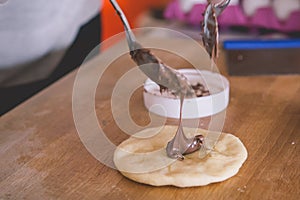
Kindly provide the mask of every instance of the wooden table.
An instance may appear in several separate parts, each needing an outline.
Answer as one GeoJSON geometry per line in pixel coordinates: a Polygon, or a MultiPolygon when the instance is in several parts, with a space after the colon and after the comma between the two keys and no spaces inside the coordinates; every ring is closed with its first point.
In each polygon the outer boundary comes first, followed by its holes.
{"type": "MultiPolygon", "coordinates": [[[[137,183],[123,177],[119,172],[104,165],[92,156],[86,149],[79,138],[74,124],[72,112],[72,91],[76,72],[73,72],[13,110],[1,117],[0,134],[0,199],[138,199],[274,199],[298,199],[300,195],[300,153],[299,149],[300,137],[300,75],[235,77],[228,77],[231,84],[231,96],[223,131],[232,133],[239,137],[248,149],[249,156],[237,175],[223,182],[201,187],[188,188],[164,187],[154,187],[137,183]]],[[[116,82],[123,74],[134,66],[128,55],[123,55],[113,62],[103,77],[97,89],[95,101],[96,114],[100,125],[111,140],[118,144],[128,136],[121,131],[114,121],[111,112],[110,100],[113,87],[116,82]]],[[[131,117],[140,125],[145,125],[150,121],[142,100],[142,88],[134,93],[130,103],[132,112],[131,117]]],[[[155,51],[163,60],[172,66],[191,67],[186,61],[163,51],[155,51]]],[[[113,47],[86,64],[92,70],[97,70],[104,60],[114,55],[114,49],[119,47],[113,47]]],[[[222,53],[217,65],[224,66],[224,58],[222,53]]],[[[176,124],[175,120],[168,119],[167,124],[176,124]]],[[[189,48],[182,45],[182,51],[189,51],[189,48]]],[[[173,42],[163,41],[167,43],[172,47],[173,42]]],[[[221,72],[226,75],[226,71],[223,67],[221,72]]],[[[198,58],[196,52],[189,52],[198,58]]]]}

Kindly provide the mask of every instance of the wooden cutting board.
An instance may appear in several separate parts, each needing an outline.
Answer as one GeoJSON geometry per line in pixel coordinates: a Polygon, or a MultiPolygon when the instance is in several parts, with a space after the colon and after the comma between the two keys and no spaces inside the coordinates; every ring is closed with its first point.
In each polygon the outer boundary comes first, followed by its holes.
{"type": "MultiPolygon", "coordinates": [[[[182,189],[168,186],[162,187],[154,187],[137,183],[125,178],[117,171],[104,165],[92,156],[81,142],[74,124],[72,109],[72,91],[76,73],[73,72],[0,118],[0,199],[149,199],[265,199],[298,199],[300,195],[300,171],[300,153],[299,149],[300,139],[300,75],[272,76],[228,77],[231,85],[231,96],[223,131],[235,134],[242,140],[248,150],[249,156],[237,175],[228,180],[203,187],[186,188],[182,189]]],[[[126,72],[134,66],[128,55],[123,55],[113,62],[100,81],[96,90],[95,101],[95,108],[98,121],[110,140],[117,144],[129,137],[118,126],[113,119],[110,100],[113,88],[117,80],[126,72]]],[[[150,121],[142,99],[142,89],[140,88],[134,92],[130,102],[130,108],[132,119],[139,125],[145,125],[150,121]]],[[[163,51],[154,51],[163,60],[172,66],[179,68],[191,67],[187,61],[163,51]]],[[[104,52],[86,64],[87,69],[95,71],[101,67],[105,60],[114,55],[114,47],[104,52]]],[[[224,65],[224,57],[222,53],[218,63],[221,68],[222,73],[226,75],[226,69],[224,65]]],[[[206,59],[191,50],[190,55],[199,59],[206,59]]],[[[168,119],[166,124],[177,124],[176,120],[168,119]]],[[[184,46],[184,40],[181,49],[188,52],[189,48],[184,46]]],[[[173,41],[166,41],[171,46],[173,41]]]]}

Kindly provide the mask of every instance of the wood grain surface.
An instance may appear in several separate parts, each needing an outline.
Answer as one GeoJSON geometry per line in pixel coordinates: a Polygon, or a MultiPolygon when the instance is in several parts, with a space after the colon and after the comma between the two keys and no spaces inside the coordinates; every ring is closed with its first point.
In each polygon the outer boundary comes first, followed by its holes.
{"type": "MultiPolygon", "coordinates": [[[[81,141],[74,124],[72,109],[72,93],[76,72],[73,72],[0,118],[0,199],[151,199],[252,199],[299,199],[300,193],[300,154],[299,150],[300,138],[300,75],[233,77],[227,76],[222,53],[217,63],[221,68],[221,72],[228,77],[231,85],[230,100],[223,131],[232,133],[240,138],[248,149],[248,158],[237,175],[223,182],[201,187],[188,188],[164,187],[154,187],[137,183],[125,178],[117,171],[101,163],[89,153],[81,141]]],[[[96,90],[94,107],[99,124],[112,142],[117,144],[129,137],[118,126],[114,120],[111,109],[111,97],[114,86],[123,74],[135,66],[126,53],[112,62],[102,77],[96,90]]],[[[141,87],[133,93],[129,105],[132,119],[140,126],[146,125],[151,121],[143,104],[141,87]]],[[[161,50],[154,51],[163,60],[176,68],[188,68],[192,66],[185,60],[161,50]]],[[[85,65],[91,71],[100,69],[105,60],[113,56],[118,45],[98,56],[85,65]]],[[[208,59],[191,50],[190,55],[199,59],[208,59]]],[[[168,119],[166,124],[176,124],[176,120],[168,119]]],[[[182,51],[190,51],[182,42],[182,51]]],[[[172,48],[173,41],[164,41],[172,48]]]]}

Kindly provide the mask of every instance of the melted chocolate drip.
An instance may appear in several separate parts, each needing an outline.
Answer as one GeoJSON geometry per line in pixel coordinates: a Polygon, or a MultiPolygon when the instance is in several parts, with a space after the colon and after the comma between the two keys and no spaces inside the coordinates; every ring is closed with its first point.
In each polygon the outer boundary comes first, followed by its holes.
{"type": "Polygon", "coordinates": [[[160,60],[150,52],[150,50],[142,47],[136,40],[131,30],[128,22],[124,14],[119,6],[115,0],[110,0],[113,6],[120,18],[124,26],[126,32],[126,36],[129,48],[131,57],[134,61],[139,67],[149,78],[160,86],[160,91],[169,90],[177,96],[180,96],[180,119],[178,129],[174,138],[168,144],[166,150],[169,157],[184,160],[183,154],[189,152],[193,152],[199,149],[201,145],[201,141],[198,137],[191,139],[186,138],[182,126],[182,109],[183,101],[185,97],[192,98],[190,97],[195,97],[195,93],[192,87],[184,75],[166,65],[160,60]]]}
{"type": "Polygon", "coordinates": [[[174,138],[170,141],[169,141],[167,145],[166,150],[168,157],[180,160],[184,160],[184,155],[192,153],[200,149],[203,144],[204,137],[202,135],[198,135],[193,138],[187,138],[184,133],[182,125],[182,111],[184,98],[181,95],[180,102],[180,114],[179,125],[176,133],[174,138]]]}

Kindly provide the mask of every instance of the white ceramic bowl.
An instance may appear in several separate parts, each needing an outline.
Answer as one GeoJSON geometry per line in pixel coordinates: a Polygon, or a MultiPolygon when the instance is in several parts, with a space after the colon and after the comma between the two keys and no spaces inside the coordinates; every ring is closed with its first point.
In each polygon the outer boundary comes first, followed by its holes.
{"type": "MultiPolygon", "coordinates": [[[[192,85],[199,83],[203,84],[209,91],[211,95],[201,97],[186,99],[184,100],[183,109],[183,118],[188,119],[205,117],[213,115],[222,111],[228,106],[229,100],[229,83],[227,79],[223,76],[219,74],[204,70],[188,69],[180,69],[179,71],[184,74],[192,85]]],[[[144,103],[147,109],[152,112],[158,115],[173,118],[179,118],[180,109],[180,100],[171,95],[169,95],[166,93],[160,94],[158,85],[149,79],[147,79],[144,85],[144,103]]]]}

